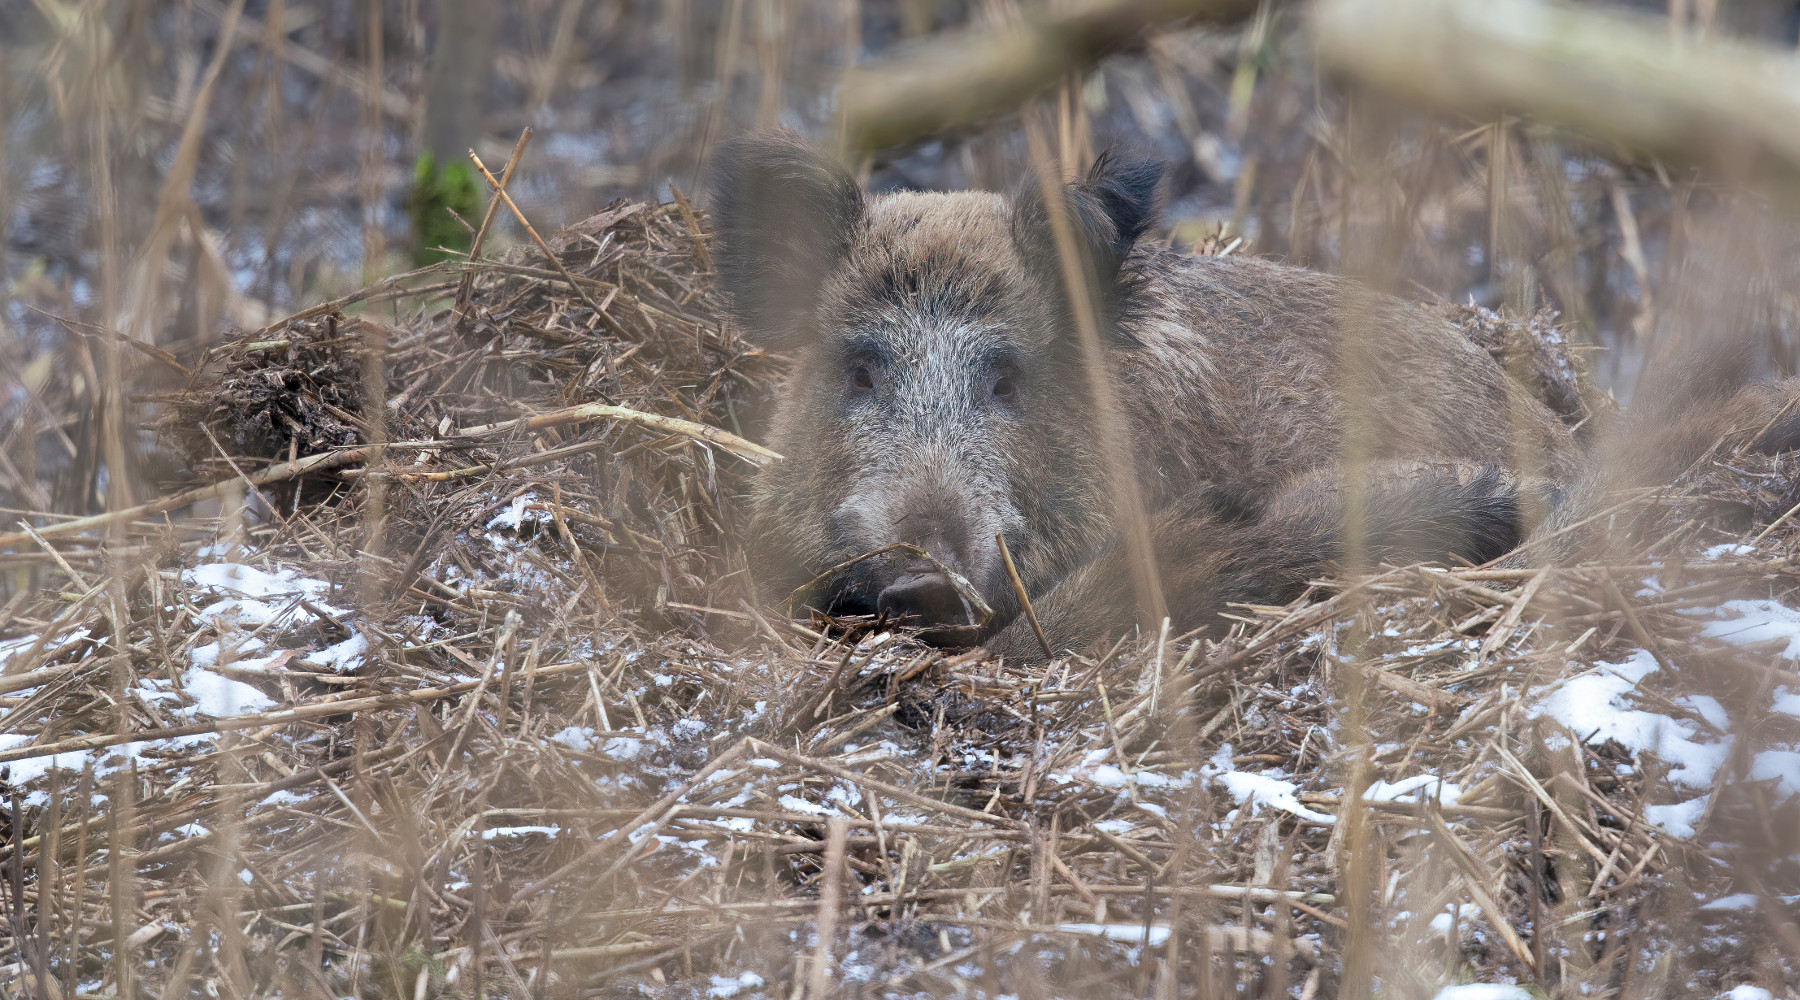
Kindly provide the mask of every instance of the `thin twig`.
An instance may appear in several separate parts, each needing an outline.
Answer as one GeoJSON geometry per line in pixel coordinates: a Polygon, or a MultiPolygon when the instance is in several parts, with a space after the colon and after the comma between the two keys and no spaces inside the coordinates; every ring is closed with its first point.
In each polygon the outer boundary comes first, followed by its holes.
{"type": "Polygon", "coordinates": [[[1026,589],[1013,560],[1002,533],[996,532],[995,537],[1009,579],[1021,604],[1023,612],[1046,656],[1053,659],[1055,655],[1042,629],[1026,589]]]}

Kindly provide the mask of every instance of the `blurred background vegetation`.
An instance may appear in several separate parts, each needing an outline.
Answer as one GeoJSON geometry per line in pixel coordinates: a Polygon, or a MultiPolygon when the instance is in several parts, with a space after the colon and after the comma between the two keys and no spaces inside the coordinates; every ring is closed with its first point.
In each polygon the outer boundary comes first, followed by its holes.
{"type": "MultiPolygon", "coordinates": [[[[496,170],[524,126],[537,132],[510,190],[542,231],[579,220],[617,196],[668,196],[671,185],[704,196],[708,151],[733,130],[785,123],[829,143],[839,130],[836,96],[850,67],[930,44],[936,34],[1038,14],[1042,4],[943,0],[0,0],[0,406],[13,433],[0,446],[0,505],[77,513],[99,510],[114,487],[140,499],[168,476],[125,405],[178,385],[179,371],[156,358],[190,359],[220,338],[467,246],[466,220],[486,195],[464,155],[472,147],[496,170]],[[106,476],[106,413],[117,414],[124,483],[106,476]],[[116,355],[119,401],[106,401],[116,355]]],[[[1404,294],[1529,311],[1553,307],[1590,346],[1601,382],[1625,393],[1639,360],[1682,312],[1733,311],[1767,340],[1774,369],[1795,354],[1791,227],[1716,179],[1593,142],[1575,146],[1537,124],[1391,112],[1318,74],[1298,5],[1218,6],[1234,16],[1144,33],[1036,102],[1070,163],[1115,142],[1170,162],[1169,239],[1216,242],[1325,269],[1361,274],[1404,294]]],[[[1016,115],[874,152],[862,161],[871,189],[1001,187],[1017,182],[1028,162],[1016,115]]],[[[1679,37],[1735,36],[1791,48],[1800,8],[1789,0],[1675,0],[1638,6],[1679,37]]]]}

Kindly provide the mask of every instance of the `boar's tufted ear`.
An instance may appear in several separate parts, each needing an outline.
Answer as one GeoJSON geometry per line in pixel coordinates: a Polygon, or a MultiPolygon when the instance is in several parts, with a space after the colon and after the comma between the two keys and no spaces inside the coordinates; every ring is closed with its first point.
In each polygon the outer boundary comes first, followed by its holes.
{"type": "Polygon", "coordinates": [[[713,209],[718,231],[717,264],[723,287],[731,294],[737,317],[770,347],[785,349],[807,335],[820,283],[848,255],[858,234],[864,208],[863,194],[852,176],[790,129],[744,135],[724,144],[716,158],[713,209]]]}
{"type": "MultiPolygon", "coordinates": [[[[1164,165],[1150,160],[1121,161],[1110,148],[1101,154],[1084,180],[1063,189],[1064,198],[1093,286],[1100,291],[1102,307],[1112,303],[1120,268],[1137,240],[1157,222],[1157,200],[1164,165]]],[[[1042,280],[1061,284],[1062,272],[1039,181],[1028,177],[1014,199],[1013,237],[1029,267],[1042,280]]]]}

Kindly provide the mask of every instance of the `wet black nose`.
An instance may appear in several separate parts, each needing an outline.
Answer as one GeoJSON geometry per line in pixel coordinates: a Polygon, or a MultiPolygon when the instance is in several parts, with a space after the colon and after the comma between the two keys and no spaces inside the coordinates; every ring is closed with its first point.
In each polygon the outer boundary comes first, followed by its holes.
{"type": "Polygon", "coordinates": [[[878,610],[889,617],[909,619],[907,623],[924,627],[949,626],[968,624],[964,603],[949,579],[939,571],[906,573],[882,590],[878,599],[878,610]]]}

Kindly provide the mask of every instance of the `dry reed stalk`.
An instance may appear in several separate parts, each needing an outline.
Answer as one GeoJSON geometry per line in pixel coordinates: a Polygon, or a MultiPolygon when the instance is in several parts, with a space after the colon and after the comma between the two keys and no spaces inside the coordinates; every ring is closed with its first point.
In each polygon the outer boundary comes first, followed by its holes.
{"type": "MultiPolygon", "coordinates": [[[[490,198],[479,226],[472,239],[467,261],[456,295],[454,313],[459,322],[468,309],[475,276],[474,264],[483,249],[487,235],[501,204],[498,198],[490,198]]],[[[504,167],[497,183],[502,190],[509,184],[533,135],[533,130],[528,127],[522,130],[504,167]]]]}
{"type": "Polygon", "coordinates": [[[1066,166],[1053,162],[1035,116],[1026,114],[1026,137],[1059,263],[1063,289],[1076,330],[1083,361],[1084,387],[1096,412],[1096,437],[1106,460],[1113,516],[1126,544],[1140,616],[1147,631],[1167,617],[1168,610],[1149,535],[1149,522],[1138,482],[1135,456],[1101,340],[1100,319],[1089,283],[1089,266],[1076,238],[1063,195],[1062,179],[1066,166]]]}

